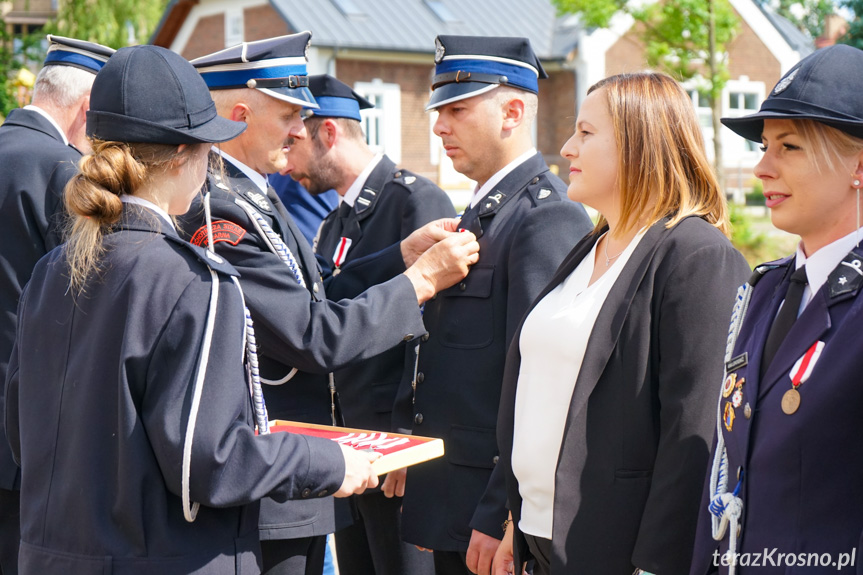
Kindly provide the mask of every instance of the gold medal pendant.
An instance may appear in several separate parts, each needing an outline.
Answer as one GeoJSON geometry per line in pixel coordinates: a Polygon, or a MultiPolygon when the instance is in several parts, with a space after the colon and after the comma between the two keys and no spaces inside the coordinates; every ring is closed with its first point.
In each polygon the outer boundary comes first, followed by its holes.
{"type": "Polygon", "coordinates": [[[800,393],[795,389],[793,388],[786,391],[783,396],[781,402],[781,407],[783,412],[788,415],[794,414],[799,408],[801,402],[800,393]]]}

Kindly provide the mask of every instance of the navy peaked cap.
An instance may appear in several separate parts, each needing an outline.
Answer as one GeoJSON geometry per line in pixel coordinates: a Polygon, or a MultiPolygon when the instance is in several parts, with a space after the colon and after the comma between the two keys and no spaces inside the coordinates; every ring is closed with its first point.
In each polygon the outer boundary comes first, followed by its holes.
{"type": "Polygon", "coordinates": [[[71,66],[94,74],[98,73],[115,50],[99,44],[60,36],[48,35],[47,39],[49,43],[48,51],[43,66],[58,65],[71,66]]]}
{"type": "Polygon", "coordinates": [[[190,63],[174,52],[157,46],[139,45],[118,50],[97,75],[92,88],[86,130],[88,136],[103,140],[136,143],[182,144],[223,142],[234,138],[246,128],[246,123],[230,121],[219,116],[206,84],[190,63]]]}
{"type": "Polygon", "coordinates": [[[448,103],[479,95],[500,85],[504,85],[538,94],[538,80],[548,77],[527,38],[515,37],[490,37],[441,35],[436,38],[435,73],[432,83],[432,94],[426,109],[430,110],[448,103]]]}
{"type": "Polygon", "coordinates": [[[840,44],[817,50],[803,59],[787,73],[775,86],[757,113],[739,118],[721,118],[722,123],[733,131],[747,139],[760,142],[764,119],[807,119],[816,121],[835,128],[859,138],[863,138],[863,74],[863,50],[840,44]]]}
{"type": "Polygon", "coordinates": [[[311,110],[313,116],[324,117],[339,117],[361,121],[360,110],[374,108],[373,104],[353,90],[346,84],[332,76],[324,74],[309,76],[309,87],[319,108],[311,110]]]}
{"type": "Polygon", "coordinates": [[[191,61],[203,78],[210,90],[246,88],[256,89],[278,99],[309,108],[316,108],[317,104],[308,88],[307,63],[307,52],[310,45],[311,33],[307,31],[294,34],[252,42],[246,42],[191,61]]]}

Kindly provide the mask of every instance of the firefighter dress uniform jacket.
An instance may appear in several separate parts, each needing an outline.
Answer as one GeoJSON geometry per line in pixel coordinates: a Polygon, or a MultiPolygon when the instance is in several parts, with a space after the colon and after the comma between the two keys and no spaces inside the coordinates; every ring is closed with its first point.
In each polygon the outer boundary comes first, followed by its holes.
{"type": "MultiPolygon", "coordinates": [[[[270,419],[282,419],[332,425],[337,402],[329,388],[329,373],[352,362],[369,358],[425,332],[413,286],[406,277],[400,276],[370,290],[354,301],[326,301],[320,270],[310,247],[271,188],[266,195],[237,168],[226,161],[224,173],[211,172],[207,181],[213,222],[215,251],[238,269],[246,303],[254,320],[264,394],[270,419]],[[269,229],[289,248],[296,262],[292,269],[272,250],[264,229],[269,229]],[[253,207],[256,216],[252,216],[240,203],[253,207]]],[[[331,498],[284,502],[266,498],[262,503],[260,531],[261,539],[292,539],[324,535],[350,524],[352,519],[349,509],[331,498]]],[[[193,244],[206,245],[203,205],[197,201],[183,218],[182,227],[193,244]]]]}
{"type": "MultiPolygon", "coordinates": [[[[380,265],[379,251],[394,248],[415,230],[434,220],[455,217],[455,211],[448,195],[429,180],[399,168],[385,155],[370,174],[353,206],[344,204],[329,214],[321,224],[315,249],[325,280],[327,295],[330,299],[352,298],[373,285],[384,282],[406,270],[401,256],[393,258],[393,266],[380,265]]],[[[390,430],[393,403],[405,361],[404,346],[398,346],[368,361],[339,370],[334,375],[346,424],[351,427],[386,431],[390,430]]]]}
{"type": "MultiPolygon", "coordinates": [[[[718,398],[718,417],[727,455],[727,492],[734,493],[743,501],[736,543],[736,574],[823,573],[863,573],[863,467],[859,455],[863,439],[863,387],[861,381],[863,358],[859,347],[863,317],[863,262],[863,249],[856,247],[837,265],[797,318],[761,377],[761,360],[770,328],[785,297],[795,265],[794,256],[758,267],[750,282],[752,293],[718,398]],[[783,401],[796,382],[799,400],[793,413],[783,401]]],[[[708,504],[713,495],[708,486],[701,506],[691,574],[729,573],[731,556],[722,561],[734,534],[730,524],[719,542],[713,539],[708,504]]]]}
{"type": "Polygon", "coordinates": [[[105,252],[101,267],[79,295],[70,291],[63,247],[57,248],[39,262],[19,305],[20,322],[6,386],[6,432],[22,469],[20,570],[23,575],[177,575],[259,573],[258,502],[265,495],[278,500],[322,495],[338,489],[344,477],[344,462],[337,444],[289,434],[255,435],[249,388],[243,366],[245,313],[232,267],[179,239],[171,226],[146,208],[125,204],[122,222],[104,238],[105,252]],[[211,306],[212,272],[219,278],[215,316],[199,404],[193,410],[195,381],[205,344],[205,326],[211,306]],[[186,520],[182,501],[184,450],[190,414],[197,413],[189,461],[188,490],[190,499],[201,504],[193,523],[186,520]]]}
{"type": "Polygon", "coordinates": [[[425,304],[424,319],[429,337],[420,339],[418,364],[414,346],[408,345],[406,373],[400,385],[393,416],[396,431],[412,430],[414,434],[444,438],[446,455],[408,470],[403,510],[402,538],[411,543],[440,551],[466,551],[472,529],[501,538],[501,524],[506,519],[504,475],[499,474],[489,483],[499,456],[495,434],[506,350],[517,325],[537,294],[544,287],[570,249],[592,228],[582,206],[567,199],[563,182],[552,174],[539,153],[511,171],[484,199],[464,213],[461,226],[477,235],[481,257],[463,281],[443,291],[425,304]]]}

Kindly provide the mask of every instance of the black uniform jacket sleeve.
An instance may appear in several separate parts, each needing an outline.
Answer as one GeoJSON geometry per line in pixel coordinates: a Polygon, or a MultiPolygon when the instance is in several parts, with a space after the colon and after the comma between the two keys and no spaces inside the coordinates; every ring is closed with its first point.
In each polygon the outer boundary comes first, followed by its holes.
{"type": "MultiPolygon", "coordinates": [[[[247,303],[253,315],[260,353],[287,365],[310,373],[326,373],[355,361],[370,358],[400,343],[425,333],[414,288],[406,276],[400,275],[385,283],[374,287],[353,300],[332,301],[319,299],[322,293],[313,298],[309,289],[300,286],[288,266],[264,244],[245,211],[235,203],[233,193],[212,187],[211,212],[214,220],[225,220],[236,224],[245,232],[236,244],[229,241],[215,243],[216,252],[225,258],[239,271],[247,303]]],[[[203,225],[201,205],[194,205],[185,218],[203,225]]],[[[304,269],[316,282],[320,282],[319,271],[304,269]]]]}

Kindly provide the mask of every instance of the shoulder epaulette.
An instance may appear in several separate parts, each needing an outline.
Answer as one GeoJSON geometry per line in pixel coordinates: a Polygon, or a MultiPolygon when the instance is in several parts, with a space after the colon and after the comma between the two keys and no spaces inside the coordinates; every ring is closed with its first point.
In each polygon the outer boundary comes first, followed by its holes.
{"type": "Polygon", "coordinates": [[[227,275],[239,277],[239,272],[229,263],[222,257],[208,250],[192,244],[175,236],[165,235],[168,240],[180,246],[194,254],[198,260],[214,270],[227,275]]]}
{"type": "Polygon", "coordinates": [[[556,193],[548,179],[541,174],[533,178],[528,185],[527,188],[531,196],[538,201],[560,201],[561,199],[560,194],[556,193]]]}

